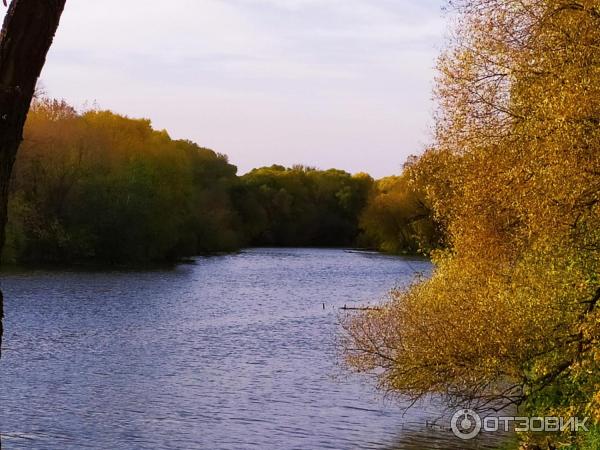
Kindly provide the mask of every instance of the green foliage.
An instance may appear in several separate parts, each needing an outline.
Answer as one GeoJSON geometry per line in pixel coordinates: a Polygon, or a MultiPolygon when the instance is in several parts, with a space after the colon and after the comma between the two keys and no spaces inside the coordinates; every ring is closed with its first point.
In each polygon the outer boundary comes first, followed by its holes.
{"type": "Polygon", "coordinates": [[[361,174],[353,176],[345,172],[333,169],[322,171],[299,166],[290,169],[274,166],[256,169],[241,177],[234,198],[244,224],[245,234],[250,245],[317,246],[344,246],[354,244],[358,232],[358,218],[367,201],[373,180],[367,175],[361,174]]]}
{"type": "Polygon", "coordinates": [[[600,426],[594,426],[590,428],[589,433],[583,433],[581,441],[577,448],[580,450],[596,450],[600,448],[600,426]]]}
{"type": "MultiPolygon", "coordinates": [[[[25,139],[16,162],[11,186],[9,222],[3,260],[18,263],[75,263],[124,264],[171,260],[195,254],[234,250],[244,246],[354,246],[360,234],[363,243],[390,251],[415,251],[419,247],[431,247],[431,221],[427,218],[421,194],[415,194],[414,183],[393,182],[396,178],[375,182],[369,175],[361,173],[354,175],[336,169],[322,170],[301,166],[287,168],[277,165],[256,169],[242,176],[236,176],[237,169],[224,156],[185,140],[172,140],[166,132],[154,130],[149,120],[128,118],[108,111],[94,110],[80,113],[63,101],[38,99],[31,109],[25,131],[25,139]],[[387,225],[382,219],[390,210],[402,224],[400,231],[387,225]]],[[[397,180],[408,180],[408,172],[397,180]]]]}
{"type": "Polygon", "coordinates": [[[131,119],[105,111],[91,111],[80,114],[64,102],[42,100],[33,105],[25,131],[25,139],[18,157],[12,182],[7,247],[3,257],[14,262],[68,263],[90,261],[101,263],[136,263],[165,260],[198,253],[235,249],[239,244],[236,232],[236,216],[229,203],[229,190],[236,180],[236,168],[229,164],[226,157],[187,141],[173,141],[166,132],[153,130],[149,121],[131,119]]]}

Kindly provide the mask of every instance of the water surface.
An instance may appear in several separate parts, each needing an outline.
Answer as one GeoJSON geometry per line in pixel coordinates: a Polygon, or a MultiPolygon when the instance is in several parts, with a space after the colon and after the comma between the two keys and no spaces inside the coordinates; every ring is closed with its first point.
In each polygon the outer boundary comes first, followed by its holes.
{"type": "Polygon", "coordinates": [[[419,405],[405,414],[392,402],[382,400],[370,384],[355,376],[340,378],[333,345],[341,306],[372,303],[383,297],[389,288],[410,281],[415,272],[429,272],[428,261],[340,250],[291,249],[253,249],[233,255],[204,258],[167,270],[86,272],[78,271],[36,271],[3,273],[2,282],[6,300],[6,347],[0,367],[0,427],[4,449],[368,449],[442,449],[493,448],[494,441],[465,444],[446,432],[433,430],[427,423],[440,415],[433,405],[419,405]]]}

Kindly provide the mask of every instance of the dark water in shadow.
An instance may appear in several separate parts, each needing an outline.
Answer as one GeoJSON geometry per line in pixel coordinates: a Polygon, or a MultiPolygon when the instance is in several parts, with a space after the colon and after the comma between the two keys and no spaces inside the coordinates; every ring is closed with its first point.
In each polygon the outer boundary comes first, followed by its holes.
{"type": "Polygon", "coordinates": [[[409,282],[415,271],[427,272],[430,268],[426,261],[336,250],[288,249],[255,249],[235,255],[198,259],[194,265],[182,265],[172,270],[95,272],[43,271],[4,273],[1,278],[6,300],[6,347],[0,367],[0,427],[3,449],[212,449],[445,449],[494,448],[495,441],[464,444],[449,433],[428,428],[426,423],[440,414],[432,404],[417,406],[404,415],[395,404],[383,401],[363,379],[354,377],[333,378],[338,372],[333,344],[340,306],[378,300],[393,285],[409,282]]]}

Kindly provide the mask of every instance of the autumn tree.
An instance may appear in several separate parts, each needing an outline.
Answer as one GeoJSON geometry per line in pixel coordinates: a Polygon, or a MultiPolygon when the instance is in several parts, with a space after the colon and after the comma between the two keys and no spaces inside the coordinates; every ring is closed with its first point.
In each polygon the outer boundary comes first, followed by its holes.
{"type": "Polygon", "coordinates": [[[430,279],[415,283],[410,289],[394,292],[384,308],[349,317],[345,323],[345,358],[352,369],[374,373],[381,387],[413,399],[439,393],[452,405],[498,408],[516,404],[537,415],[589,416],[600,421],[600,311],[600,51],[600,6],[597,0],[464,0],[452,3],[459,15],[448,50],[440,58],[436,93],[439,101],[435,144],[414,166],[423,181],[437,221],[444,226],[449,248],[434,254],[435,272],[430,279]]]}
{"type": "Polygon", "coordinates": [[[149,120],[128,118],[109,111],[95,110],[79,112],[64,101],[37,98],[32,105],[24,131],[24,141],[15,162],[10,189],[6,244],[2,256],[5,262],[24,264],[140,264],[169,261],[200,253],[237,249],[241,238],[238,231],[237,216],[231,205],[230,192],[237,180],[236,167],[228,162],[227,157],[189,141],[172,139],[165,130],[155,130],[149,120]]]}
{"type": "Polygon", "coordinates": [[[301,166],[289,168],[274,166],[256,169],[242,176],[237,176],[237,169],[225,156],[186,140],[173,140],[165,130],[155,130],[149,119],[134,119],[105,110],[78,111],[66,102],[40,97],[33,102],[24,131],[24,141],[15,162],[9,194],[9,218],[6,229],[6,242],[2,255],[3,261],[20,264],[145,264],[151,262],[173,262],[179,258],[200,254],[235,250],[245,245],[304,246],[353,246],[359,233],[359,219],[372,191],[373,179],[366,174],[352,174],[336,169],[322,170],[301,166]]]}
{"type": "Polygon", "coordinates": [[[366,206],[360,216],[360,226],[362,230],[361,243],[366,246],[390,253],[420,253],[427,254],[431,251],[443,245],[441,226],[434,220],[432,208],[425,194],[424,186],[421,182],[420,177],[416,177],[412,164],[406,164],[403,173],[399,176],[386,177],[375,183],[366,206]]]}

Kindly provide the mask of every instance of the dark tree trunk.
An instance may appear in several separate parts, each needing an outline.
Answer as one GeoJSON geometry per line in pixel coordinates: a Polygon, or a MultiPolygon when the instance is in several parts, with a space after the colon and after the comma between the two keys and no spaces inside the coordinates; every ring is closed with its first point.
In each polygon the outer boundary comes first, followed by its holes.
{"type": "MultiPolygon", "coordinates": [[[[47,53],[52,43],[66,0],[13,0],[8,10],[0,36],[0,253],[4,245],[9,182],[17,151],[22,140],[23,129],[38,78],[45,62],[47,53]]],[[[2,342],[3,297],[0,291],[0,349],[2,342]]]]}

